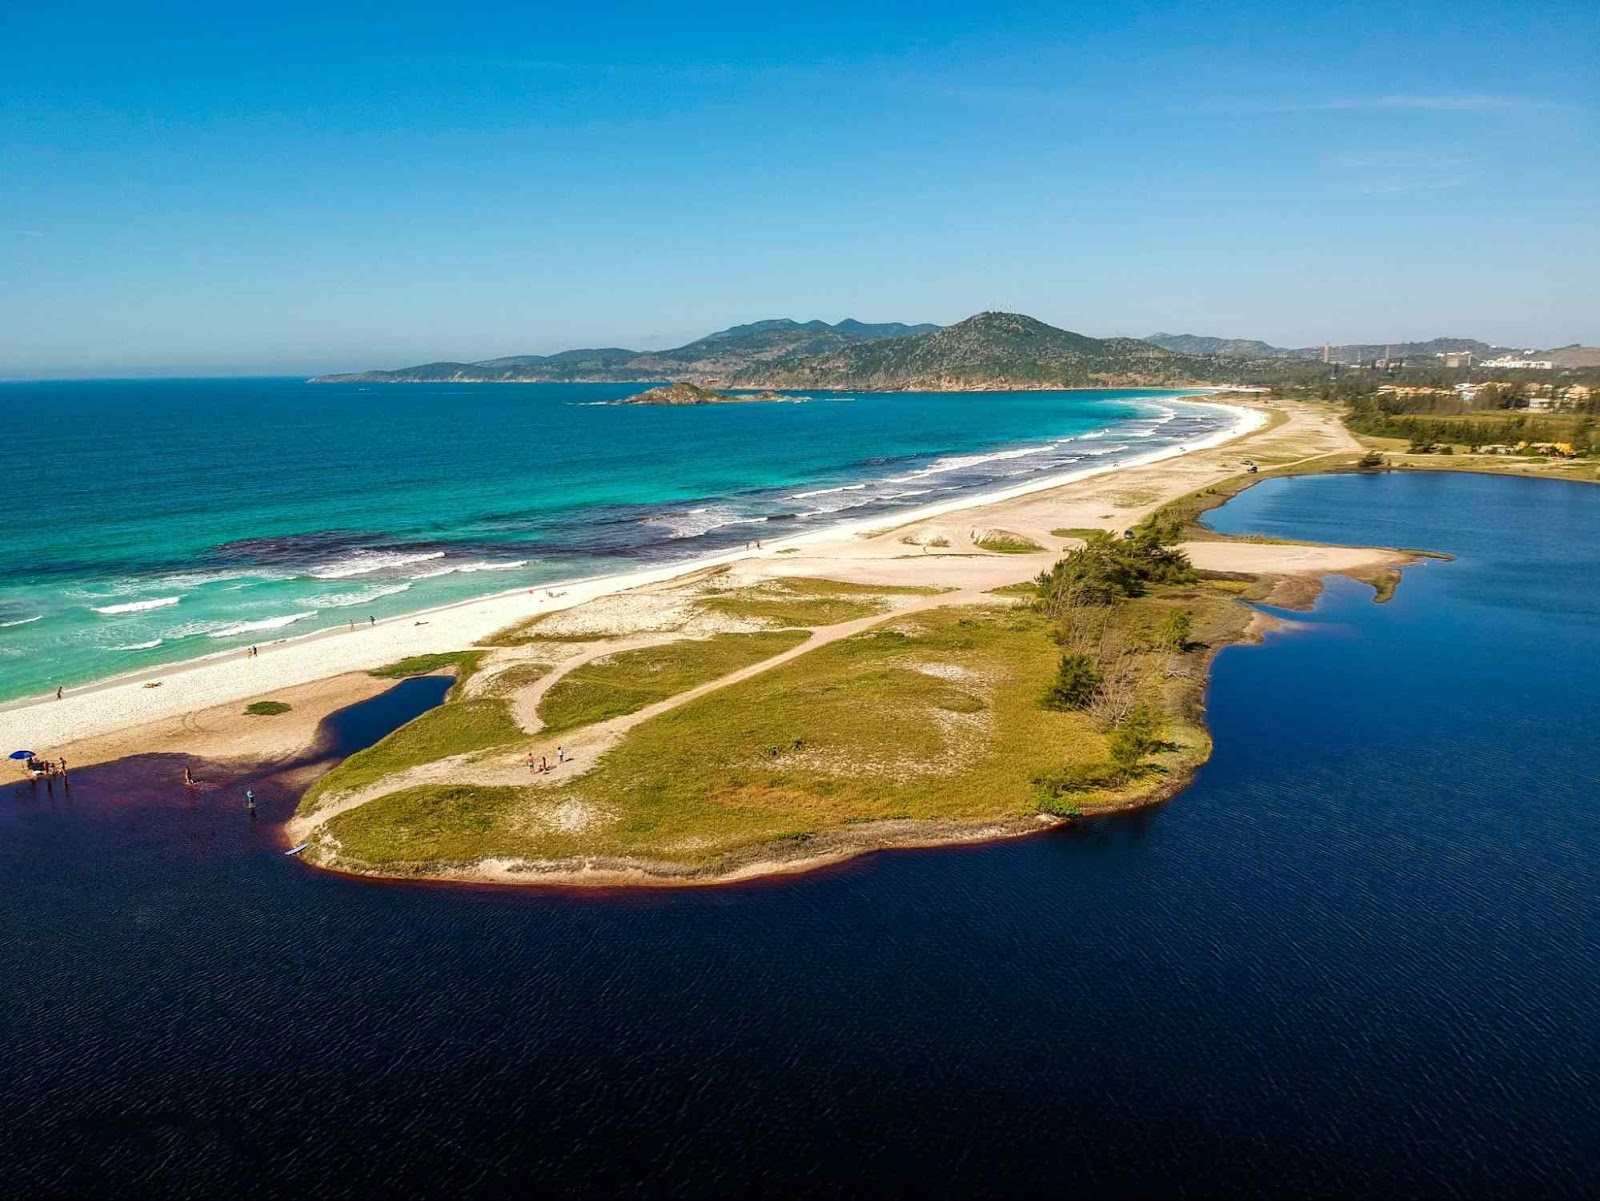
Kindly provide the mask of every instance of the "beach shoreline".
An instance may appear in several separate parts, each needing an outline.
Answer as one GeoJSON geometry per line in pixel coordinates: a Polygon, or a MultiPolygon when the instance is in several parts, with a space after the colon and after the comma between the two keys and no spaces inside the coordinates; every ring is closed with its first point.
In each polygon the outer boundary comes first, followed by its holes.
{"type": "MultiPolygon", "coordinates": [[[[639,572],[574,583],[554,597],[518,590],[430,611],[456,620],[415,622],[420,613],[378,625],[379,640],[339,630],[302,636],[275,648],[280,660],[310,677],[279,670],[270,688],[235,678],[239,657],[189,665],[190,682],[221,675],[225,699],[208,705],[178,704],[178,691],[160,697],[167,707],[153,717],[126,719],[115,702],[158,694],[130,681],[110,681],[95,693],[0,712],[0,730],[21,715],[100,698],[84,733],[62,741],[76,766],[161,751],[225,766],[230,773],[290,763],[314,741],[324,717],[390,686],[368,672],[410,654],[460,650],[515,623],[600,602],[605,615],[637,615],[719,571],[732,571],[748,583],[796,577],[891,585],[937,585],[949,591],[915,606],[998,602],[992,591],[1028,577],[1076,542],[1077,527],[1126,529],[1164,505],[1237,476],[1246,453],[1288,467],[1356,446],[1341,424],[1315,409],[1255,399],[1224,406],[1233,418],[1228,428],[1187,446],[1160,448],[1132,462],[1096,467],[895,514],[892,523],[867,517],[794,536],[756,552],[728,552],[639,572]],[[981,553],[979,526],[991,522],[1038,539],[1034,556],[981,553]],[[240,702],[265,696],[293,704],[289,714],[264,720],[246,716],[240,702]],[[945,533],[966,546],[934,554],[924,539],[945,533]],[[343,646],[359,652],[335,658],[321,652],[343,646]],[[958,516],[965,533],[937,523],[958,516]]],[[[485,859],[461,863],[436,862],[393,870],[309,854],[307,865],[365,879],[437,884],[599,889],[713,886],[813,871],[879,851],[980,843],[1051,830],[1077,818],[1030,813],[1015,818],[878,820],[755,845],[706,865],[588,855],[560,861],[485,859]]],[[[1269,579],[1271,603],[1308,608],[1326,574],[1343,573],[1361,579],[1414,561],[1408,554],[1372,548],[1203,540],[1184,545],[1201,571],[1269,579]]],[[[1180,793],[1209,754],[1209,737],[1199,753],[1152,787],[1096,805],[1086,816],[1101,816],[1161,803],[1180,793]]],[[[1203,683],[1220,646],[1257,641],[1281,621],[1256,612],[1204,658],[1194,703],[1203,732],[1203,683]]],[[[304,841],[331,813],[299,814],[278,829],[281,844],[304,841]]],[[[298,771],[292,785],[301,790],[315,782],[298,771]]],[[[249,666],[270,662],[267,648],[249,666]]]]}
{"type": "Polygon", "coordinates": [[[48,693],[0,703],[0,740],[20,746],[70,744],[195,710],[243,701],[350,672],[368,671],[409,656],[465,647],[509,625],[611,595],[660,584],[710,569],[849,542],[876,531],[897,529],[960,512],[985,510],[1008,502],[1220,447],[1256,432],[1270,420],[1263,408],[1184,397],[1166,398],[1173,402],[1225,411],[1229,426],[1186,445],[1163,447],[1110,464],[1085,467],[1004,488],[973,493],[894,513],[846,520],[768,542],[760,551],[732,549],[629,572],[549,582],[408,612],[364,626],[357,622],[264,642],[255,658],[236,648],[116,675],[68,689],[60,699],[48,693]]]}

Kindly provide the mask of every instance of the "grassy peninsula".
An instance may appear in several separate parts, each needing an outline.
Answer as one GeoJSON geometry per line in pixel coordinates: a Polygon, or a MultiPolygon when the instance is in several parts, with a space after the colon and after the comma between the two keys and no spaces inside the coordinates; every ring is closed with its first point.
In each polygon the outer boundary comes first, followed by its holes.
{"type": "Polygon", "coordinates": [[[308,861],[341,871],[389,876],[593,883],[708,882],[817,863],[870,849],[1007,836],[1160,799],[1178,791],[1211,750],[1202,707],[1210,658],[1222,647],[1253,636],[1264,620],[1245,600],[1308,604],[1322,573],[1339,570],[1370,582],[1383,598],[1403,554],[1221,539],[1193,521],[1206,505],[1255,479],[1246,462],[1268,471],[1318,470],[1365,453],[1325,405],[1275,403],[1240,449],[1220,448],[995,505],[957,523],[924,522],[867,534],[861,550],[844,546],[710,570],[640,592],[531,618],[453,656],[395,666],[395,674],[436,665],[462,674],[445,704],[336,768],[305,794],[290,833],[309,842],[308,861]]]}
{"type": "MultiPolygon", "coordinates": [[[[541,622],[508,637],[479,664],[473,687],[335,769],[305,796],[299,817],[312,834],[311,861],[343,870],[391,875],[471,876],[490,864],[498,874],[532,880],[588,874],[683,880],[722,878],[758,864],[810,859],[862,846],[1024,832],[1041,824],[1143,803],[1176,790],[1210,751],[1201,706],[1207,663],[1217,649],[1244,636],[1253,613],[1238,602],[1251,588],[1235,579],[1202,578],[1175,544],[1175,527],[1149,520],[1126,539],[1098,531],[1003,596],[950,595],[937,589],[796,578],[745,586],[725,579],[694,590],[685,627],[632,647],[620,630],[578,640],[541,622]],[[491,682],[532,665],[527,685],[507,691],[491,682]]],[[[1044,549],[1018,535],[985,552],[998,558],[1044,549]]]]}

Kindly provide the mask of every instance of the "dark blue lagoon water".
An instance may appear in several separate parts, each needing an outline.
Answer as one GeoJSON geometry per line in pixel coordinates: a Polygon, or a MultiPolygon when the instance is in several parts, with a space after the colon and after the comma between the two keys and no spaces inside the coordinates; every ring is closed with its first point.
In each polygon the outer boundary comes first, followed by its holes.
{"type": "Polygon", "coordinates": [[[822,395],[811,402],[672,408],[609,405],[646,385],[314,385],[287,379],[0,383],[0,420],[13,435],[14,483],[0,512],[0,700],[226,649],[539,583],[600,575],[823,528],[844,519],[887,514],[1126,459],[1200,439],[1229,425],[1228,413],[1159,391],[822,395]]]}
{"type": "MultiPolygon", "coordinates": [[[[590,894],[375,884],[322,875],[279,853],[270,828],[293,798],[273,783],[254,827],[238,807],[243,781],[214,766],[194,803],[174,787],[176,763],[128,763],[76,775],[71,796],[0,792],[0,1178],[7,1192],[412,1194],[923,1194],[1501,1196],[1600,1195],[1600,823],[1595,822],[1600,718],[1600,487],[1434,474],[1263,483],[1215,515],[1220,527],[1436,547],[1458,558],[1414,567],[1389,605],[1340,580],[1299,627],[1219,656],[1210,701],[1217,753],[1192,787],[1162,808],[1005,845],[876,856],[824,874],[714,891],[590,894]]],[[[373,736],[373,722],[354,721],[332,751],[373,736]]]]}

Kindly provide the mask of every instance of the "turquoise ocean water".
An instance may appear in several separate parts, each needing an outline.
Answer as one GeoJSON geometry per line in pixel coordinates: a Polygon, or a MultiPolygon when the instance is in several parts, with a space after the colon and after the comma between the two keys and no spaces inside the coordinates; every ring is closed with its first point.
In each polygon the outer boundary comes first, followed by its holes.
{"type": "Polygon", "coordinates": [[[1021,483],[1032,477],[1109,463],[1216,432],[1227,420],[1219,410],[1184,403],[1171,392],[898,393],[819,397],[810,403],[676,409],[607,405],[647,385],[311,385],[297,379],[0,383],[0,413],[11,436],[12,483],[0,512],[0,701],[182,659],[520,587],[634,569],[1021,483]]]}

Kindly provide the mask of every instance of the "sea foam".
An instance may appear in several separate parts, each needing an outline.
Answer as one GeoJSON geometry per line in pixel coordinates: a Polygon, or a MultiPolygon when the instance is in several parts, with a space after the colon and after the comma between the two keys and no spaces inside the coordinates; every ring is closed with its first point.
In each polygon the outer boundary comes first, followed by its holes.
{"type": "Polygon", "coordinates": [[[353,592],[337,593],[311,598],[310,602],[322,608],[350,607],[367,604],[382,597],[402,593],[410,589],[411,583],[396,583],[353,592]]]}
{"type": "Polygon", "coordinates": [[[182,597],[174,596],[99,607],[91,607],[93,611],[105,615],[113,615],[152,610],[178,604],[182,597]]]}
{"type": "Polygon", "coordinates": [[[341,579],[443,558],[445,551],[417,553],[359,550],[349,556],[313,569],[307,574],[318,579],[341,579]]]}
{"type": "Polygon", "coordinates": [[[209,636],[213,638],[224,638],[246,633],[282,628],[293,623],[316,615],[316,610],[307,611],[250,622],[240,622],[211,631],[209,636]]]}

